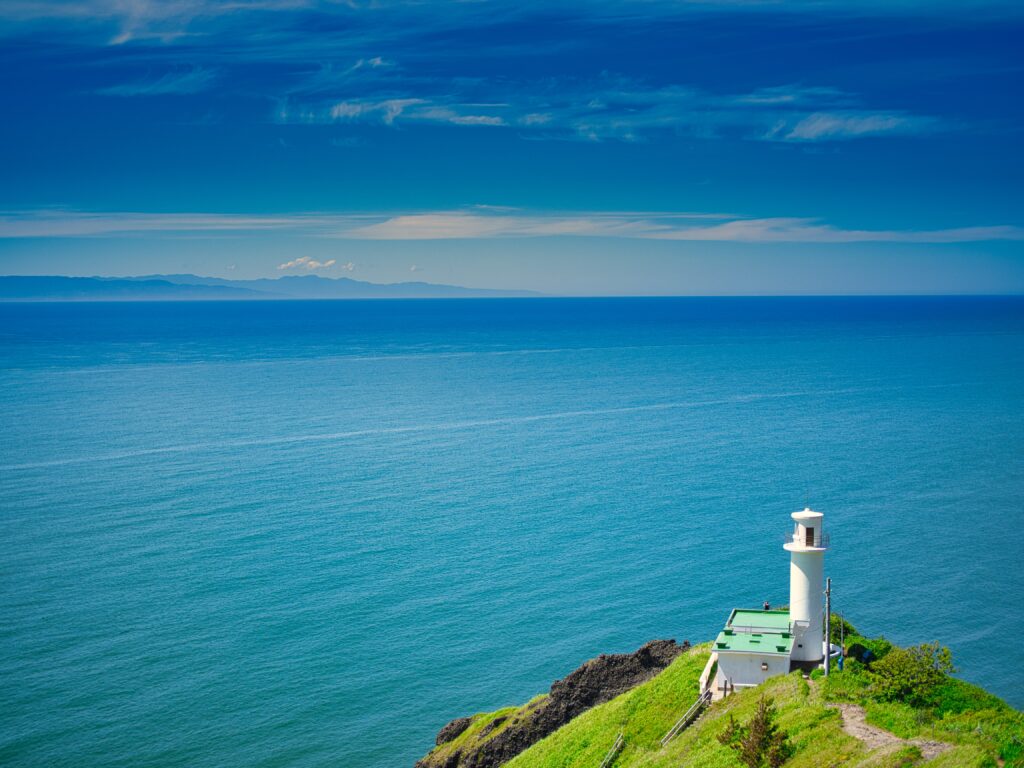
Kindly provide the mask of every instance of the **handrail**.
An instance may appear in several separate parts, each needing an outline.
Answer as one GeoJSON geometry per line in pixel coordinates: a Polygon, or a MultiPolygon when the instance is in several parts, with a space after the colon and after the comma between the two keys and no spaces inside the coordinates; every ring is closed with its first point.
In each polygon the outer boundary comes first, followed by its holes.
{"type": "Polygon", "coordinates": [[[671,728],[660,741],[662,748],[667,744],[695,720],[700,711],[705,706],[710,703],[712,692],[710,689],[703,692],[694,703],[678,721],[671,728]]]}
{"type": "MultiPolygon", "coordinates": [[[[828,533],[820,533],[814,537],[813,542],[809,547],[816,548],[828,548],[830,545],[830,538],[828,533]]],[[[784,543],[803,546],[807,546],[806,539],[793,532],[787,532],[784,536],[784,543]]]]}
{"type": "Polygon", "coordinates": [[[736,634],[770,634],[793,633],[794,623],[790,621],[786,628],[746,624],[730,624],[725,627],[725,630],[729,630],[736,634]]]}
{"type": "Polygon", "coordinates": [[[699,686],[701,693],[709,690],[717,676],[718,662],[718,654],[712,651],[699,679],[699,686]]]}
{"type": "Polygon", "coordinates": [[[620,731],[614,743],[600,764],[599,768],[609,768],[624,746],[624,737],[623,732],[620,731]]]}

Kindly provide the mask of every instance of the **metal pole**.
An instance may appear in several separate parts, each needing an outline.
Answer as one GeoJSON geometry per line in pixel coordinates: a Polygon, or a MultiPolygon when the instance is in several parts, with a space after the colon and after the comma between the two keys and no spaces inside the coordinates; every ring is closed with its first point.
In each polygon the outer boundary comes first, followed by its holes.
{"type": "Polygon", "coordinates": [[[844,667],[845,643],[845,621],[844,614],[840,612],[840,618],[841,622],[840,627],[840,654],[837,663],[839,671],[842,671],[844,667]]]}
{"type": "Polygon", "coordinates": [[[825,677],[829,676],[831,644],[830,638],[831,630],[831,579],[827,577],[825,594],[826,602],[825,637],[825,660],[824,673],[825,677]]]}

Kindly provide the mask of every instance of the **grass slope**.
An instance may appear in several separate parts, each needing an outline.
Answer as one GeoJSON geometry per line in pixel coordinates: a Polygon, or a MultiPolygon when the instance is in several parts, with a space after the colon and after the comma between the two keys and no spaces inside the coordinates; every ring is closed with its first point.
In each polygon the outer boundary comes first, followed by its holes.
{"type": "Polygon", "coordinates": [[[507,728],[531,718],[536,706],[546,698],[548,694],[541,694],[519,707],[513,706],[487,713],[479,713],[472,716],[472,722],[466,730],[454,739],[434,748],[424,759],[435,765],[443,765],[455,752],[473,749],[498,735],[507,728]]]}
{"type": "Polygon", "coordinates": [[[633,764],[632,760],[646,752],[645,745],[655,744],[693,702],[699,693],[698,680],[709,654],[709,645],[703,645],[682,654],[667,668],[651,680],[612,700],[587,711],[506,764],[510,768],[524,768],[528,766],[598,766],[621,730],[625,735],[626,746],[616,762],[620,766],[633,764]]]}
{"type": "Polygon", "coordinates": [[[731,714],[741,722],[749,720],[762,693],[774,698],[780,726],[787,731],[796,751],[786,768],[904,768],[908,766],[988,768],[998,765],[998,757],[1008,766],[1024,766],[1019,749],[1024,740],[1024,716],[980,689],[952,679],[949,684],[955,688],[944,701],[952,701],[951,712],[918,711],[901,704],[877,704],[868,699],[865,674],[857,669],[809,684],[797,673],[774,678],[755,689],[740,692],[712,705],[696,723],[662,749],[659,740],[697,697],[699,676],[710,650],[707,645],[695,647],[650,681],[583,714],[507,763],[508,768],[596,768],[621,731],[627,744],[614,763],[615,768],[740,768],[735,752],[717,742],[731,714]],[[839,711],[827,705],[832,700],[851,701],[865,706],[869,721],[904,738],[920,736],[957,745],[938,757],[923,763],[918,748],[909,744],[869,752],[859,740],[843,732],[839,711]]]}

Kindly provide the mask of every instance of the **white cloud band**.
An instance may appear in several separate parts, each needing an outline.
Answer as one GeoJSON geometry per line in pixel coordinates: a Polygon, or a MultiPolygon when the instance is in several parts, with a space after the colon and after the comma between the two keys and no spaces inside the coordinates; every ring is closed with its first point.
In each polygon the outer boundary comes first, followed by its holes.
{"type": "MultiPolygon", "coordinates": [[[[681,212],[581,212],[544,214],[482,206],[462,210],[355,214],[311,212],[270,215],[191,213],[82,212],[49,210],[0,213],[0,238],[112,237],[151,234],[206,233],[212,237],[222,233],[281,231],[300,237],[333,238],[356,240],[429,240],[552,237],[592,237],[661,240],[758,243],[828,243],[888,242],[897,243],[953,243],[1024,240],[1024,227],[1004,224],[934,229],[894,229],[878,230],[840,227],[809,217],[752,218],[728,214],[681,212]]],[[[301,257],[281,265],[279,269],[323,269],[334,265],[334,261],[320,262],[301,257]]]]}

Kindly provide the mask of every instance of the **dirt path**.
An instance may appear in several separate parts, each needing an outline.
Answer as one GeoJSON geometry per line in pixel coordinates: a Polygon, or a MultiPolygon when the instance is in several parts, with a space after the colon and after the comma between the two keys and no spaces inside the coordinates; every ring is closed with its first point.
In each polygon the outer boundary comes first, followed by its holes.
{"type": "Polygon", "coordinates": [[[888,732],[867,723],[863,708],[853,704],[832,704],[827,705],[839,709],[842,716],[844,732],[862,741],[869,750],[906,745],[913,745],[919,748],[924,759],[929,760],[948,750],[952,745],[943,742],[921,739],[902,739],[888,732]]]}

